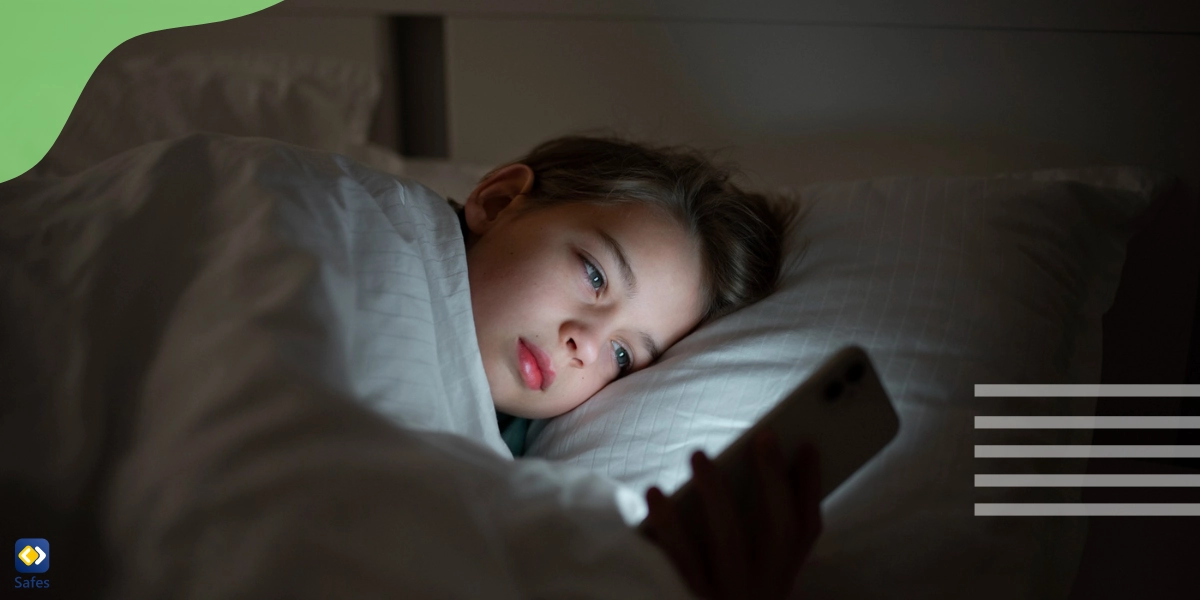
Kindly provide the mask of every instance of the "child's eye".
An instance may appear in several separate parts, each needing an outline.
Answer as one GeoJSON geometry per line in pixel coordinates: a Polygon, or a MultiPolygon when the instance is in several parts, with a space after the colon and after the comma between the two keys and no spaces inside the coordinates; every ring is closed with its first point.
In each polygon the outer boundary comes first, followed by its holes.
{"type": "Polygon", "coordinates": [[[584,265],[587,278],[589,283],[595,291],[600,291],[605,286],[605,278],[598,268],[585,258],[581,257],[584,265]]]}
{"type": "Polygon", "coordinates": [[[619,368],[619,376],[622,376],[626,374],[632,366],[632,358],[629,352],[617,342],[613,340],[612,345],[617,364],[619,368]]]}

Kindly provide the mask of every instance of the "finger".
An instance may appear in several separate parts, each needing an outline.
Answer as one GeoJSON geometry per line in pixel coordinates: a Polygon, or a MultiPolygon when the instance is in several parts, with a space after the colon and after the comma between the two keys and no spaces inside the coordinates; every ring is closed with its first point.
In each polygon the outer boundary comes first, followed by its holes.
{"type": "Polygon", "coordinates": [[[795,562],[798,531],[800,517],[796,509],[796,504],[777,440],[771,432],[764,432],[756,441],[756,458],[760,493],[760,513],[766,517],[760,520],[764,527],[759,533],[758,546],[761,553],[758,563],[761,574],[754,579],[763,583],[780,582],[781,575],[786,574],[795,562]]]}
{"type": "Polygon", "coordinates": [[[651,487],[647,492],[646,496],[649,513],[647,518],[654,541],[663,549],[679,573],[694,593],[702,597],[711,597],[711,590],[707,579],[694,550],[696,541],[689,540],[686,531],[674,506],[657,487],[651,487]]]}
{"type": "MultiPolygon", "coordinates": [[[[749,514],[752,556],[756,563],[769,554],[765,550],[767,540],[771,537],[772,519],[770,512],[766,507],[767,500],[765,491],[760,489],[763,494],[761,498],[756,498],[760,504],[749,514]],[[758,553],[754,554],[757,549],[758,553]]],[[[765,470],[771,468],[763,453],[763,434],[754,439],[753,455],[755,471],[759,481],[763,480],[765,470]]]]}
{"type": "Polygon", "coordinates": [[[785,566],[777,581],[784,585],[784,590],[791,590],[821,531],[821,520],[820,511],[821,489],[819,473],[819,457],[815,447],[810,444],[802,444],[787,471],[793,502],[792,508],[797,520],[796,532],[792,539],[785,566]]]}
{"type": "Polygon", "coordinates": [[[716,470],[703,452],[696,452],[692,458],[692,464],[702,506],[702,513],[706,526],[709,567],[713,575],[714,586],[723,598],[740,598],[746,595],[748,588],[748,559],[741,521],[733,502],[733,496],[727,482],[716,470]]]}
{"type": "Polygon", "coordinates": [[[819,452],[816,447],[810,444],[805,444],[801,448],[789,474],[792,485],[793,495],[799,520],[800,558],[805,557],[813,546],[823,527],[820,509],[821,495],[820,464],[819,452]]]}

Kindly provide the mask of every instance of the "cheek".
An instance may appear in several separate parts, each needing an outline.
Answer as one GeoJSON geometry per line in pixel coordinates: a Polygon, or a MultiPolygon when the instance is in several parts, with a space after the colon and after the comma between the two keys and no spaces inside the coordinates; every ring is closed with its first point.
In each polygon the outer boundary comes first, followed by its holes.
{"type": "Polygon", "coordinates": [[[603,372],[603,368],[598,366],[574,376],[573,384],[568,392],[568,397],[563,399],[563,408],[562,412],[566,412],[582,404],[602,389],[609,383],[608,374],[603,372]]]}
{"type": "Polygon", "coordinates": [[[467,265],[473,305],[477,320],[496,321],[497,325],[525,323],[555,314],[554,307],[561,306],[570,301],[569,293],[578,293],[579,281],[570,278],[573,273],[566,261],[539,253],[522,253],[490,250],[467,265]]]}

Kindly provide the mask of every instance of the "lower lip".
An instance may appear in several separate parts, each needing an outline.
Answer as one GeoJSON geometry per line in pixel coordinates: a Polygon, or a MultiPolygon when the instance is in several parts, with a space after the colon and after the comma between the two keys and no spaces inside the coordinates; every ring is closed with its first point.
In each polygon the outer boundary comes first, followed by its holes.
{"type": "Polygon", "coordinates": [[[528,388],[532,390],[541,390],[543,381],[543,374],[532,352],[527,348],[523,342],[519,341],[517,350],[518,358],[518,368],[523,381],[528,388]]]}

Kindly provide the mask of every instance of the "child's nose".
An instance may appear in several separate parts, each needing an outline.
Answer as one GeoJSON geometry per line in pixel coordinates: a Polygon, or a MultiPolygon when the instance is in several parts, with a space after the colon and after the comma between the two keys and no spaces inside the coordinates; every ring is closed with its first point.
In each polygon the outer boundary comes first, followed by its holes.
{"type": "Polygon", "coordinates": [[[580,362],[579,366],[587,366],[593,363],[599,354],[598,345],[591,336],[583,335],[577,335],[568,339],[567,344],[568,348],[572,354],[572,358],[580,362]]]}
{"type": "Polygon", "coordinates": [[[590,365],[597,359],[601,352],[600,344],[602,340],[596,327],[579,321],[572,320],[564,323],[561,331],[569,356],[574,366],[583,367],[590,365]]]}

